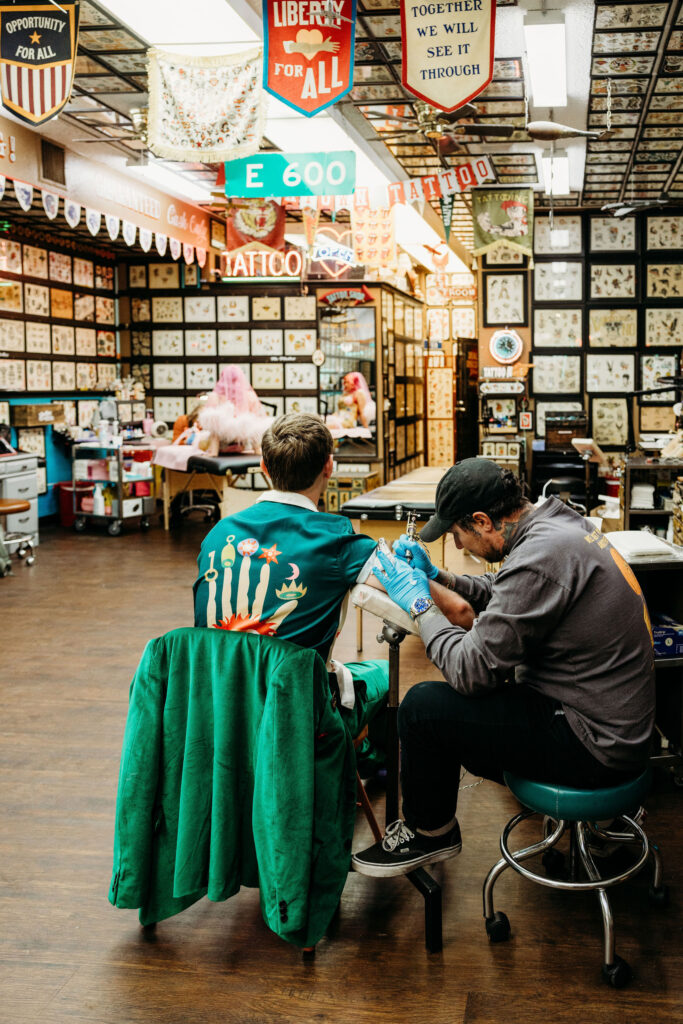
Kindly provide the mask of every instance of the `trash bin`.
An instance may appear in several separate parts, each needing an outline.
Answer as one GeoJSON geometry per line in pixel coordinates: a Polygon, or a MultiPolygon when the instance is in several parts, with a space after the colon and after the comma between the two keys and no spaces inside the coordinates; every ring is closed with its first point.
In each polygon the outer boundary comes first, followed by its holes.
{"type": "Polygon", "coordinates": [[[83,497],[94,494],[94,485],[88,481],[70,481],[58,482],[54,485],[57,489],[58,495],[60,525],[71,528],[75,521],[73,506],[73,493],[76,489],[76,508],[77,512],[82,508],[81,503],[83,497]]]}

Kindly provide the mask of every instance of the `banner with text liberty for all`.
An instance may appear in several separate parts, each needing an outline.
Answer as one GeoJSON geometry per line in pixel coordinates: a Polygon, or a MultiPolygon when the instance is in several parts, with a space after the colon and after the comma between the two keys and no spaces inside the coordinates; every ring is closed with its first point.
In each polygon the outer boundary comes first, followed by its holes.
{"type": "Polygon", "coordinates": [[[404,86],[416,96],[444,111],[454,111],[478,95],[491,80],[493,71],[495,22],[495,0],[445,0],[422,3],[415,0],[401,0],[401,25],[403,45],[402,69],[404,86]]]}

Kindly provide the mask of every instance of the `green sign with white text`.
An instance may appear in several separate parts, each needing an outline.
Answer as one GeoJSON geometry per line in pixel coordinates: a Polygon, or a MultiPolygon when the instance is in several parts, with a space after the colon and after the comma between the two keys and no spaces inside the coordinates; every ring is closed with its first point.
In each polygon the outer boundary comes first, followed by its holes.
{"type": "Polygon", "coordinates": [[[227,197],[271,197],[290,196],[347,195],[352,194],[355,188],[356,166],[356,154],[351,151],[337,151],[328,153],[261,153],[225,163],[225,192],[227,197]]]}

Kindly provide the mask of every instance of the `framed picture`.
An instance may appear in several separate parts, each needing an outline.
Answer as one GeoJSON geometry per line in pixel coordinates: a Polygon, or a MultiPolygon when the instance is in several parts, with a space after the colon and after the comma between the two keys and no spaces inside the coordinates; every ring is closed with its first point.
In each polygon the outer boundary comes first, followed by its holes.
{"type": "Polygon", "coordinates": [[[241,329],[222,329],[218,331],[218,354],[232,356],[249,356],[250,352],[250,331],[241,329]]]}
{"type": "Polygon", "coordinates": [[[448,308],[435,308],[427,309],[428,336],[431,341],[445,341],[450,339],[450,316],[448,308]]]}
{"type": "Polygon", "coordinates": [[[45,432],[43,427],[35,427],[33,428],[17,428],[17,446],[20,451],[34,454],[40,457],[44,458],[46,454],[45,443],[45,432]]]}
{"type": "Polygon", "coordinates": [[[453,339],[462,338],[477,338],[476,323],[476,311],[474,307],[454,307],[451,312],[451,336],[453,339]]]}
{"type": "Polygon", "coordinates": [[[98,330],[96,339],[98,356],[105,357],[114,357],[117,355],[116,334],[114,331],[102,330],[98,330]]]}
{"type": "Polygon", "coordinates": [[[170,322],[183,323],[183,301],[181,297],[154,297],[152,300],[152,318],[155,323],[170,322]]]}
{"type": "Polygon", "coordinates": [[[526,325],[528,321],[528,312],[526,278],[526,271],[513,271],[503,274],[488,272],[484,274],[485,284],[485,301],[484,326],[495,326],[526,325]]]}
{"type": "Polygon", "coordinates": [[[636,250],[636,217],[617,218],[611,217],[595,217],[590,219],[590,247],[593,252],[631,252],[636,250]]]}
{"type": "Polygon", "coordinates": [[[189,356],[215,356],[217,353],[217,337],[215,329],[194,329],[185,331],[185,354],[189,356]]]}
{"type": "Polygon", "coordinates": [[[598,445],[606,447],[625,447],[628,439],[628,414],[626,398],[604,397],[591,397],[591,409],[592,437],[598,445]]]}
{"type": "Polygon", "coordinates": [[[546,429],[545,418],[548,413],[559,411],[583,411],[583,402],[575,396],[573,399],[542,401],[536,401],[535,405],[536,425],[536,436],[544,438],[546,429]]]}
{"type": "Polygon", "coordinates": [[[571,393],[581,392],[581,355],[538,355],[534,353],[532,357],[533,368],[532,373],[533,392],[536,394],[571,393]]]}
{"type": "Polygon", "coordinates": [[[524,253],[505,242],[501,242],[499,245],[485,253],[483,264],[485,268],[505,266],[525,266],[526,257],[524,253]]]}
{"type": "Polygon", "coordinates": [[[90,260],[74,257],[73,264],[73,281],[75,285],[82,287],[94,288],[94,263],[90,260]]]}
{"type": "Polygon", "coordinates": [[[175,363],[156,363],[153,367],[153,384],[155,390],[181,390],[185,388],[184,371],[184,365],[175,363]]]}
{"type": "Polygon", "coordinates": [[[528,410],[523,410],[519,412],[518,417],[519,429],[525,431],[531,431],[533,428],[533,413],[528,410]]]}
{"type": "Polygon", "coordinates": [[[640,406],[640,431],[643,432],[655,431],[653,432],[663,431],[667,432],[673,429],[674,423],[674,414],[670,405],[662,406],[651,406],[640,406]]]}
{"type": "Polygon", "coordinates": [[[245,295],[239,295],[237,296],[218,296],[217,301],[217,318],[219,322],[244,322],[249,321],[249,298],[245,295]]]}
{"type": "Polygon", "coordinates": [[[0,290],[0,310],[16,312],[21,312],[23,309],[23,295],[21,283],[6,283],[0,290]]]}
{"type": "Polygon", "coordinates": [[[534,297],[537,302],[551,301],[580,302],[583,296],[583,280],[582,276],[583,264],[578,262],[554,262],[536,263],[534,270],[534,297]]]}
{"type": "Polygon", "coordinates": [[[318,380],[317,367],[311,363],[290,363],[285,365],[285,388],[288,390],[316,390],[318,386],[318,380]]]}
{"type": "Polygon", "coordinates": [[[52,325],[52,353],[59,355],[75,355],[75,332],[74,328],[69,326],[52,325]]]}
{"type": "Polygon", "coordinates": [[[154,419],[157,420],[172,423],[181,415],[185,413],[185,402],[183,398],[179,397],[155,397],[153,406],[154,410],[154,419]]]}
{"type": "Polygon", "coordinates": [[[586,389],[589,393],[602,392],[628,392],[635,390],[635,355],[619,353],[603,354],[588,353],[586,359],[586,389]]]}
{"type": "Polygon", "coordinates": [[[128,278],[129,288],[147,288],[147,267],[144,265],[130,265],[128,269],[128,278]]]}
{"type": "Polygon", "coordinates": [[[514,432],[517,428],[517,403],[515,397],[502,397],[492,396],[488,398],[486,403],[493,418],[493,422],[488,423],[490,431],[514,432]]]}
{"type": "Polygon", "coordinates": [[[26,276],[44,279],[48,279],[48,253],[46,249],[41,248],[28,245],[23,245],[23,272],[26,276]]]}
{"type": "Polygon", "coordinates": [[[133,356],[149,356],[151,353],[151,336],[150,332],[144,331],[131,331],[131,351],[133,356]]]}
{"type": "Polygon", "coordinates": [[[536,308],[534,312],[534,320],[533,343],[534,347],[552,347],[556,348],[581,347],[582,343],[582,312],[581,307],[564,309],[536,308]]]}
{"type": "Polygon", "coordinates": [[[534,228],[534,252],[540,255],[579,255],[583,252],[582,241],[582,230],[581,217],[577,215],[554,215],[552,232],[550,226],[550,217],[535,217],[534,228]]]}
{"type": "Polygon", "coordinates": [[[149,264],[149,289],[165,289],[178,288],[180,283],[178,264],[171,262],[166,263],[153,263],[149,264]]]}
{"type": "Polygon", "coordinates": [[[24,322],[19,320],[0,319],[0,350],[16,352],[23,352],[25,348],[24,322]]]}
{"type": "MultiPolygon", "coordinates": [[[[657,354],[652,353],[640,356],[640,389],[663,386],[657,381],[659,377],[676,375],[678,363],[678,354],[657,354]]],[[[639,402],[643,404],[670,403],[676,401],[676,393],[674,390],[639,396],[639,402]]]]}
{"type": "Polygon", "coordinates": [[[114,300],[108,297],[96,295],[95,318],[97,323],[108,325],[113,325],[115,322],[115,307],[114,300]]]}
{"type": "Polygon", "coordinates": [[[683,265],[676,263],[666,264],[647,264],[647,298],[653,298],[666,299],[683,297],[683,265]]]}
{"type": "Polygon", "coordinates": [[[26,363],[26,380],[27,390],[32,392],[43,391],[50,391],[52,386],[51,362],[48,360],[40,360],[28,359],[26,363]]]}
{"type": "Polygon", "coordinates": [[[683,326],[683,307],[669,307],[665,308],[646,309],[645,330],[645,347],[670,346],[680,346],[682,342],[681,333],[683,326]]]}
{"type": "Polygon", "coordinates": [[[284,397],[272,395],[268,395],[267,398],[262,400],[266,415],[276,418],[280,416],[284,415],[284,397]]]}
{"type": "Polygon", "coordinates": [[[647,216],[647,249],[652,250],[676,250],[683,249],[683,216],[668,215],[670,216],[647,216]]]}
{"type": "Polygon", "coordinates": [[[107,390],[111,388],[114,381],[118,375],[117,365],[110,363],[98,363],[97,368],[97,388],[103,390],[107,390]]]}
{"type": "Polygon", "coordinates": [[[97,364],[90,362],[76,362],[76,388],[80,390],[94,390],[97,386],[97,364]]]}
{"type": "Polygon", "coordinates": [[[281,300],[279,296],[256,296],[252,298],[252,320],[258,320],[279,321],[281,318],[281,300]]]}
{"type": "Polygon", "coordinates": [[[76,376],[75,363],[67,361],[53,361],[52,365],[53,391],[71,391],[75,389],[76,385],[76,376]]]}
{"type": "Polygon", "coordinates": [[[296,321],[312,321],[316,320],[316,299],[314,294],[309,296],[285,296],[284,301],[284,319],[296,321]]]}
{"type": "Polygon", "coordinates": [[[50,354],[51,350],[51,333],[49,324],[27,321],[25,325],[26,341],[26,352],[50,354]]]}
{"type": "Polygon", "coordinates": [[[185,297],[184,301],[185,319],[187,323],[208,322],[216,322],[216,300],[214,296],[202,293],[194,295],[185,297]]]}
{"type": "Polygon", "coordinates": [[[95,264],[95,288],[105,290],[113,291],[114,283],[114,267],[108,264],[95,264]]]}
{"type": "Polygon", "coordinates": [[[182,356],[184,347],[183,342],[183,331],[179,329],[169,329],[165,330],[154,330],[152,333],[152,354],[155,356],[182,356]]]}
{"type": "MultiPolygon", "coordinates": [[[[82,293],[76,292],[74,295],[74,319],[78,321],[94,322],[95,318],[95,296],[88,293],[82,293]]],[[[145,301],[148,305],[148,300],[132,300],[134,305],[136,301],[140,302],[145,301]]]]}
{"type": "MultiPolygon", "coordinates": [[[[405,309],[404,328],[405,336],[409,338],[414,338],[414,329],[415,311],[412,305],[407,304],[405,309]]],[[[448,318],[446,315],[446,332],[448,331],[448,318]]],[[[442,311],[447,314],[447,310],[442,311]]],[[[448,334],[446,333],[446,338],[448,337],[448,334]]]]}
{"type": "Polygon", "coordinates": [[[251,331],[251,351],[253,356],[270,356],[283,354],[283,330],[261,329],[255,329],[251,331]]]}
{"type": "Polygon", "coordinates": [[[620,348],[635,347],[637,343],[637,310],[633,308],[597,308],[589,310],[589,345],[594,348],[620,348]]]}
{"type": "Polygon", "coordinates": [[[287,414],[294,413],[303,413],[311,415],[318,415],[318,398],[311,396],[285,396],[285,411],[287,414]]]}
{"type": "Polygon", "coordinates": [[[73,319],[73,294],[71,290],[56,288],[50,288],[50,295],[51,316],[54,318],[65,319],[73,319]]]}
{"type": "Polygon", "coordinates": [[[21,274],[23,265],[21,243],[9,240],[5,240],[0,248],[0,270],[16,274],[21,274]]]}
{"type": "Polygon", "coordinates": [[[316,349],[317,345],[317,330],[312,326],[311,328],[285,329],[284,334],[284,354],[292,356],[311,356],[316,349]]]}
{"type": "MultiPolygon", "coordinates": [[[[50,289],[44,286],[26,283],[24,286],[24,301],[26,313],[30,315],[45,316],[50,316],[50,289]]],[[[12,289],[2,289],[3,293],[12,289]]]]}
{"type": "Polygon", "coordinates": [[[63,283],[72,283],[72,260],[70,256],[66,254],[54,252],[49,252],[49,276],[51,280],[63,283]]]}
{"type": "Polygon", "coordinates": [[[185,368],[186,380],[186,387],[189,389],[204,390],[213,388],[217,379],[217,369],[215,363],[187,363],[185,368]]]}
{"type": "Polygon", "coordinates": [[[96,335],[96,331],[91,328],[76,327],[75,332],[75,340],[76,354],[79,356],[93,356],[97,354],[96,335]]]}
{"type": "Polygon", "coordinates": [[[595,300],[600,299],[612,299],[619,298],[636,299],[636,269],[634,264],[592,264],[590,270],[590,298],[595,300]]]}
{"type": "Polygon", "coordinates": [[[131,301],[131,317],[134,322],[147,322],[151,320],[151,304],[149,299],[133,298],[131,301]]]}
{"type": "Polygon", "coordinates": [[[260,390],[281,390],[284,386],[284,366],[279,363],[256,363],[252,365],[252,385],[257,392],[260,390]]]}
{"type": "Polygon", "coordinates": [[[199,287],[200,281],[199,265],[195,263],[190,265],[184,264],[182,268],[183,274],[183,286],[186,288],[195,287],[199,287]]]}

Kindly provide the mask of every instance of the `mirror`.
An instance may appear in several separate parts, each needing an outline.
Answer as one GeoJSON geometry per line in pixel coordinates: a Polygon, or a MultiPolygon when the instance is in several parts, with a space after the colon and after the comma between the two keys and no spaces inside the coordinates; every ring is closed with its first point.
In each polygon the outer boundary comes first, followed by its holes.
{"type": "Polygon", "coordinates": [[[358,456],[369,457],[377,454],[376,361],[376,322],[374,306],[357,307],[332,307],[322,312],[319,331],[320,345],[325,355],[325,362],[320,370],[321,409],[335,442],[335,454],[339,456],[358,456]]]}

